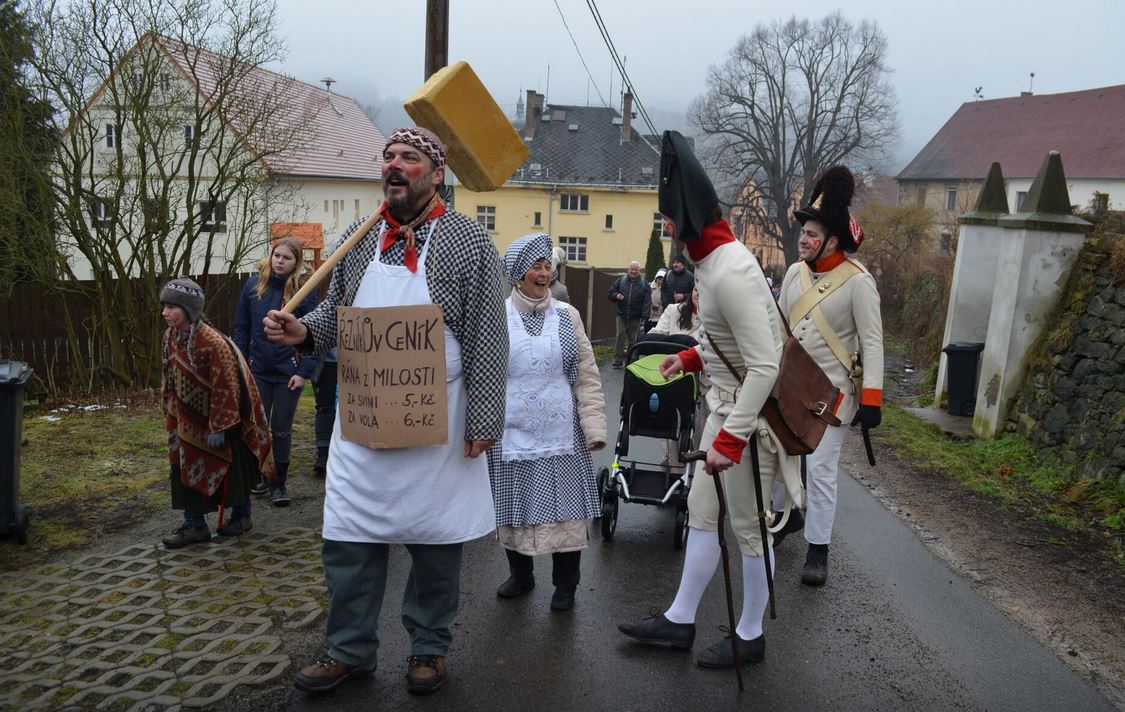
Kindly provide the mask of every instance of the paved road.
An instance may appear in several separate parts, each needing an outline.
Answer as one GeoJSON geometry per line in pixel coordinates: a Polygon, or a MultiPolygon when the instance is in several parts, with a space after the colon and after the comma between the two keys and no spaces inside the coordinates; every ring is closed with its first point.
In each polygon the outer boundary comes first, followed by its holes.
{"type": "MultiPolygon", "coordinates": [[[[926,549],[911,532],[848,476],[840,482],[840,510],[827,587],[813,590],[797,582],[805,547],[798,536],[778,549],[778,619],[766,622],[767,659],[747,670],[747,690],[739,695],[732,673],[700,670],[689,653],[643,648],[616,632],[616,623],[638,619],[670,602],[677,585],[683,555],[672,550],[672,511],[622,504],[616,539],[606,544],[597,534],[583,557],[583,577],[574,611],[550,612],[549,561],[539,561],[539,588],[525,600],[499,601],[493,592],[507,574],[504,555],[494,541],[475,541],[466,548],[462,600],[446,687],[431,698],[411,698],[403,682],[408,645],[396,609],[409,561],[403,549],[392,549],[390,586],[380,624],[384,640],[376,675],[315,698],[291,687],[292,674],[322,649],[324,587],[318,559],[317,510],[312,483],[303,483],[303,499],[286,512],[261,511],[255,531],[238,540],[168,552],[148,541],[90,553],[82,559],[0,577],[0,709],[87,709],[176,710],[193,707],[234,712],[409,709],[454,710],[679,710],[683,709],[858,710],[1113,710],[1110,703],[974,592],[926,549]]],[[[699,649],[718,638],[725,617],[720,576],[707,591],[697,622],[699,649]]],[[[614,423],[621,371],[602,371],[614,423]]],[[[735,596],[740,601],[740,577],[735,563],[735,596]]]]}
{"type": "MultiPolygon", "coordinates": [[[[797,536],[778,549],[778,619],[766,622],[767,660],[747,670],[747,690],[739,695],[732,673],[698,669],[689,654],[653,649],[631,643],[616,631],[617,622],[637,619],[672,600],[683,556],[672,550],[672,512],[634,504],[622,506],[615,540],[606,544],[597,534],[583,557],[583,579],[574,611],[561,614],[550,611],[549,561],[538,561],[540,585],[530,598],[513,602],[497,600],[493,590],[507,576],[503,555],[493,542],[476,542],[466,549],[463,602],[446,689],[421,703],[432,710],[601,709],[630,710],[724,709],[819,710],[1111,710],[1112,705],[974,592],[926,549],[913,534],[848,476],[841,481],[837,534],[832,548],[830,583],[818,591],[798,583],[805,542],[797,536]]],[[[407,646],[395,606],[388,606],[380,620],[385,639],[376,676],[317,699],[292,690],[261,702],[290,710],[359,710],[413,707],[402,683],[407,646]]],[[[719,636],[725,616],[720,575],[706,593],[698,621],[698,649],[719,636]]],[[[603,370],[609,409],[614,423],[621,372],[603,370]]],[[[406,555],[397,555],[392,586],[397,590],[405,577],[406,555]]],[[[736,565],[736,601],[741,599],[736,565]]]]}

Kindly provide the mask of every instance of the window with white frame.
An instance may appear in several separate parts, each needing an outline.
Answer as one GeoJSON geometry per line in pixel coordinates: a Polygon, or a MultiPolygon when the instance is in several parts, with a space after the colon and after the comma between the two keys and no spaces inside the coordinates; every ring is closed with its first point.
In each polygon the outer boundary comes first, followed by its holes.
{"type": "Polygon", "coordinates": [[[194,126],[189,124],[183,126],[183,130],[185,145],[190,148],[192,144],[193,139],[195,135],[195,131],[194,126]]]}
{"type": "Polygon", "coordinates": [[[560,195],[560,211],[565,212],[588,212],[589,208],[589,196],[585,194],[576,194],[564,193],[560,195]]]}
{"type": "Polygon", "coordinates": [[[106,148],[113,148],[117,147],[120,137],[120,128],[113,124],[106,124],[105,129],[105,144],[106,148]]]}
{"type": "Polygon", "coordinates": [[[225,203],[220,201],[199,201],[198,206],[201,228],[201,232],[225,232],[227,219],[225,209],[225,203]]]}
{"type": "Polygon", "coordinates": [[[587,250],[587,237],[563,236],[558,237],[558,245],[565,250],[567,261],[571,263],[585,263],[587,250]]]}
{"type": "Polygon", "coordinates": [[[669,225],[662,214],[658,212],[653,212],[653,229],[657,231],[661,235],[661,239],[666,240],[671,240],[671,229],[669,225]]]}
{"type": "Polygon", "coordinates": [[[946,188],[946,204],[945,206],[947,211],[955,211],[957,208],[957,188],[946,188]]]}
{"type": "Polygon", "coordinates": [[[535,211],[533,214],[533,222],[532,227],[542,227],[542,213],[539,211],[535,211]]]}
{"type": "Polygon", "coordinates": [[[496,206],[477,205],[477,222],[490,232],[496,231],[496,206]]]}
{"type": "Polygon", "coordinates": [[[167,93],[171,90],[171,86],[172,80],[170,72],[162,72],[160,76],[160,87],[163,92],[167,93]]]}
{"type": "Polygon", "coordinates": [[[113,220],[112,210],[109,201],[99,198],[95,198],[92,207],[92,215],[93,221],[96,226],[107,226],[111,224],[113,220]]]}
{"type": "Polygon", "coordinates": [[[608,231],[613,229],[613,221],[614,219],[612,214],[606,214],[605,216],[604,229],[608,231]]]}

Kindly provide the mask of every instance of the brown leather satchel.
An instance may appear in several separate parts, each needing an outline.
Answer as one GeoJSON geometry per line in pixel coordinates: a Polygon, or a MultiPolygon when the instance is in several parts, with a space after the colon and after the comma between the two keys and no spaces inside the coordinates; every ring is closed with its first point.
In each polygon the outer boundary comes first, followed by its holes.
{"type": "MultiPolygon", "coordinates": [[[[842,394],[792,333],[788,321],[779,308],[778,312],[788,335],[783,347],[778,376],[761,412],[789,455],[805,455],[814,452],[829,425],[838,426],[842,423],[833,412],[842,394]]],[[[745,379],[738,372],[708,334],[707,338],[712,348],[739,382],[745,379]]]]}

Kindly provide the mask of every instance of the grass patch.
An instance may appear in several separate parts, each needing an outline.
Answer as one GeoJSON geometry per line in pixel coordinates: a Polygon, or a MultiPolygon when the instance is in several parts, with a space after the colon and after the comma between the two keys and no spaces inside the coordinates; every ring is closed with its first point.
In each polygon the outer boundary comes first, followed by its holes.
{"type": "Polygon", "coordinates": [[[1121,559],[1120,539],[1125,536],[1125,487],[1112,482],[1077,478],[1074,465],[1043,462],[1034,452],[1022,436],[1010,434],[992,441],[952,441],[935,425],[927,423],[893,405],[884,406],[883,426],[875,432],[880,440],[891,445],[898,453],[919,466],[952,474],[970,490],[1069,530],[1081,530],[1113,537],[1117,543],[1116,556],[1121,559]]]}

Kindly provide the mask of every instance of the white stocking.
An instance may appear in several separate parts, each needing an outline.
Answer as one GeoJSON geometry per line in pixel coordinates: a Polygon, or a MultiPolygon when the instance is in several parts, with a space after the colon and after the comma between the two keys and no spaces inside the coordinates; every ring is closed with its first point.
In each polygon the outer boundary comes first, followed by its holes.
{"type": "Polygon", "coordinates": [[[685,555],[680,585],[673,603],[664,615],[673,623],[694,623],[697,609],[703,595],[714,574],[720,559],[720,550],[718,542],[718,532],[690,528],[685,555]]]}
{"type": "MultiPolygon", "coordinates": [[[[737,626],[737,635],[744,640],[752,640],[763,634],[762,622],[768,605],[768,586],[765,572],[764,557],[753,557],[742,554],[743,589],[743,604],[741,617],[737,626]]],[[[771,571],[776,571],[773,567],[774,559],[771,548],[770,553],[771,571]]]]}

